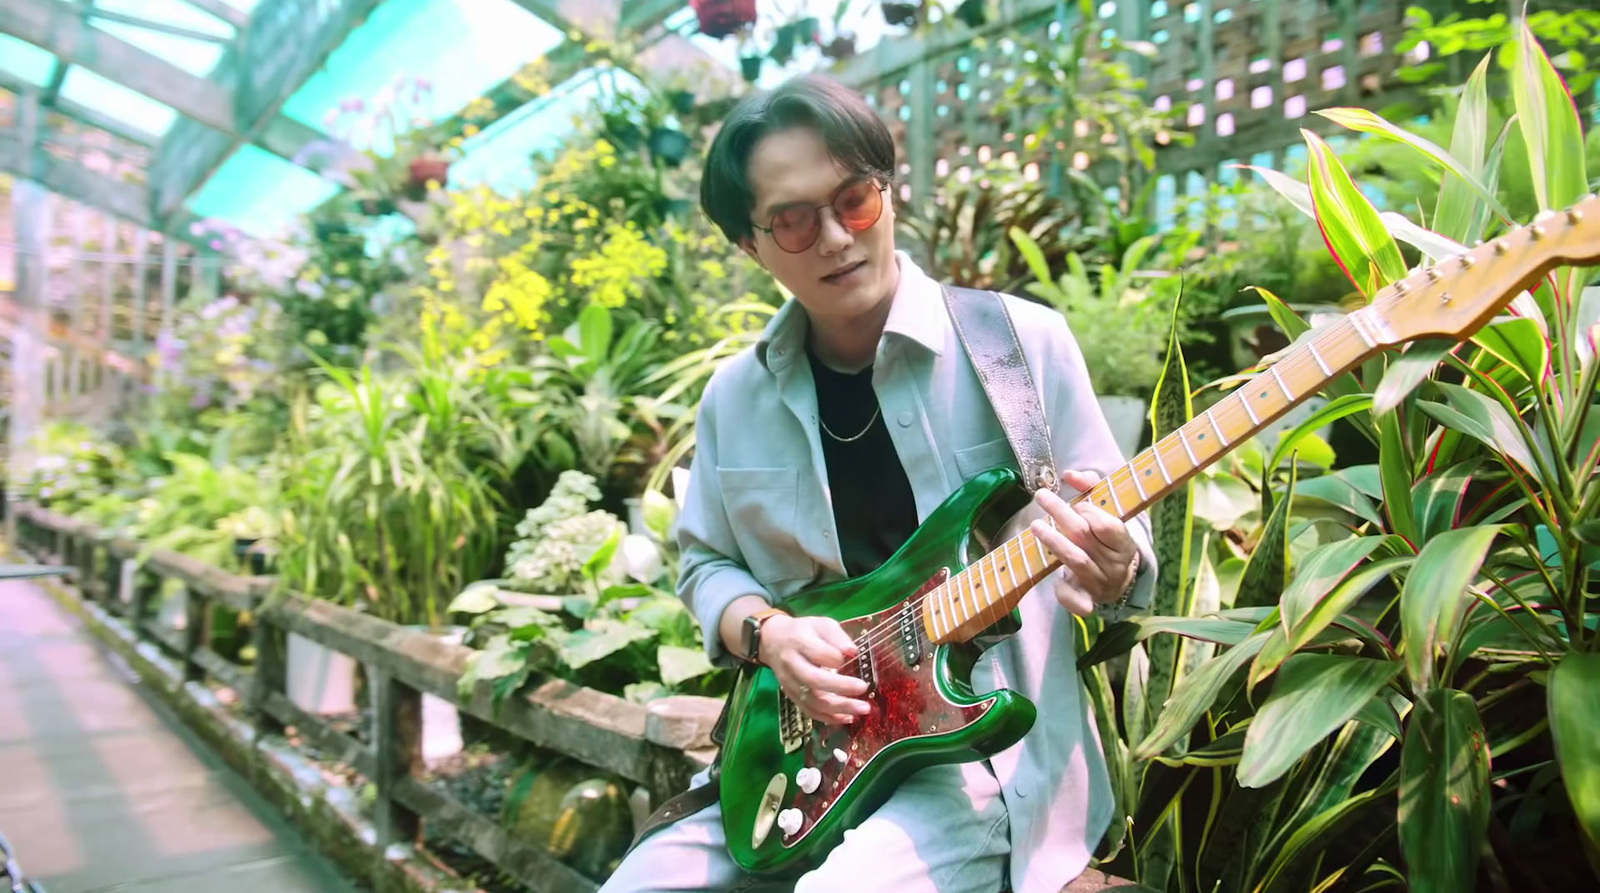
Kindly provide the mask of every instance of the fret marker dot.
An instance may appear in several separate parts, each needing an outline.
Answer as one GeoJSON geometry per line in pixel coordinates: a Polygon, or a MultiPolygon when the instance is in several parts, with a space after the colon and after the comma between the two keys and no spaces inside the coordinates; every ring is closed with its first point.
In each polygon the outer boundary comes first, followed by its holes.
{"type": "Polygon", "coordinates": [[[1152,472],[1151,471],[1150,469],[1147,469],[1145,473],[1146,476],[1150,476],[1152,472]]]}
{"type": "Polygon", "coordinates": [[[1102,499],[1099,504],[1103,506],[1106,505],[1106,500],[1102,499]]]}
{"type": "Polygon", "coordinates": [[[1204,433],[1200,433],[1202,434],[1199,434],[1197,439],[1202,440],[1204,440],[1206,436],[1204,433]]]}
{"type": "Polygon", "coordinates": [[[1263,391],[1259,394],[1261,399],[1266,399],[1268,395],[1268,391],[1263,391]]]}

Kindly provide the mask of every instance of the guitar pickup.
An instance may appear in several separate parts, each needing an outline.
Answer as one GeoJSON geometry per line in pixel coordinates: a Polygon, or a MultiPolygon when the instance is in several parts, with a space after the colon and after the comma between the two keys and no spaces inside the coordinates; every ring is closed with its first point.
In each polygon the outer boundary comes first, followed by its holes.
{"type": "Polygon", "coordinates": [[[780,709],[779,722],[780,739],[785,753],[793,753],[801,750],[813,731],[814,723],[812,719],[801,712],[797,706],[785,695],[780,692],[778,696],[780,709]]]}

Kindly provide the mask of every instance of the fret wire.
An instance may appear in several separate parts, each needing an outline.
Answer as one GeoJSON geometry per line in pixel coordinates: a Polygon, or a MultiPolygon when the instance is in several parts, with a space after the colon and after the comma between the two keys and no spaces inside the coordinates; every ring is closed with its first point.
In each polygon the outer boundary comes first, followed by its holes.
{"type": "Polygon", "coordinates": [[[1269,370],[1280,389],[1288,400],[1292,401],[1294,396],[1285,383],[1277,368],[1277,364],[1274,364],[1269,370]]]}
{"type": "Polygon", "coordinates": [[[984,584],[983,595],[979,597],[977,604],[977,612],[973,617],[982,619],[994,601],[995,595],[993,590],[989,589],[989,581],[984,581],[984,571],[988,569],[990,578],[997,579],[993,577],[992,554],[983,556],[975,565],[979,578],[984,584]]]}
{"type": "Polygon", "coordinates": [[[1248,398],[1248,394],[1245,390],[1241,389],[1237,394],[1238,399],[1245,409],[1247,416],[1250,418],[1253,425],[1260,425],[1260,420],[1253,408],[1250,404],[1248,398]]]}
{"type": "Polygon", "coordinates": [[[943,584],[929,596],[935,608],[932,613],[934,632],[935,636],[942,639],[946,632],[943,628],[943,620],[949,604],[947,588],[948,584],[943,584]]]}
{"type": "Polygon", "coordinates": [[[1192,467],[1198,468],[1200,464],[1188,441],[1184,430],[1187,426],[1187,423],[1176,431],[1181,444],[1185,451],[1192,467]]]}
{"type": "Polygon", "coordinates": [[[978,596],[970,573],[964,572],[961,577],[966,580],[966,601],[963,605],[963,615],[955,626],[961,626],[976,616],[978,596]]]}
{"type": "Polygon", "coordinates": [[[998,562],[1004,561],[1009,569],[1009,561],[1003,550],[997,550],[989,555],[997,562],[992,568],[996,586],[996,591],[992,594],[988,608],[991,615],[990,624],[999,619],[1000,605],[1004,599],[1000,596],[1002,592],[1014,592],[1016,588],[1014,574],[1012,586],[1008,590],[1002,582],[999,575],[1000,569],[998,562]]]}
{"type": "Polygon", "coordinates": [[[1213,410],[1209,407],[1204,413],[1206,417],[1210,422],[1217,436],[1224,447],[1229,446],[1231,442],[1221,430],[1213,414],[1213,410]]]}
{"type": "Polygon", "coordinates": [[[1308,343],[1307,348],[1313,358],[1318,365],[1324,375],[1329,378],[1333,378],[1333,373],[1317,349],[1315,343],[1308,343]]]}
{"type": "MultiPolygon", "coordinates": [[[[1019,550],[1024,565],[1024,569],[1027,576],[1031,577],[1033,573],[1031,563],[1028,558],[1027,546],[1025,542],[1019,542],[1019,550]]],[[[1020,535],[1017,539],[1021,540],[1020,535]]]]}
{"type": "Polygon", "coordinates": [[[1105,481],[1108,490],[1109,490],[1113,505],[1119,517],[1123,517],[1124,511],[1120,501],[1119,495],[1113,482],[1112,478],[1108,477],[1105,481]]]}
{"type": "Polygon", "coordinates": [[[1148,495],[1144,489],[1140,480],[1140,476],[1136,467],[1131,462],[1128,466],[1132,475],[1135,487],[1140,496],[1141,500],[1148,500],[1148,495]]]}
{"type": "Polygon", "coordinates": [[[1034,547],[1039,556],[1043,568],[1048,569],[1050,564],[1050,556],[1045,550],[1042,543],[1037,536],[1033,536],[1032,539],[1034,547]]]}
{"type": "Polygon", "coordinates": [[[1161,473],[1165,483],[1171,485],[1172,479],[1161,458],[1159,443],[1152,445],[1151,452],[1158,468],[1161,473]]]}
{"type": "Polygon", "coordinates": [[[1372,337],[1365,329],[1362,324],[1362,320],[1358,312],[1349,316],[1348,318],[1352,327],[1354,328],[1358,335],[1366,344],[1370,348],[1376,347],[1376,342],[1372,337]]]}
{"type": "Polygon", "coordinates": [[[1004,551],[1006,558],[1006,567],[1011,580],[1013,590],[1019,589],[1021,585],[1018,581],[1015,571],[1015,561],[1009,554],[1010,544],[1008,540],[1003,546],[1004,551]]]}

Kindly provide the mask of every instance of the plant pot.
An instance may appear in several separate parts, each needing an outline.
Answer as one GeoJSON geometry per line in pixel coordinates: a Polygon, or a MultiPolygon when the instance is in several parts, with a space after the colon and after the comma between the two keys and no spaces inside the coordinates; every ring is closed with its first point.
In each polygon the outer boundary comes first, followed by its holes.
{"type": "Polygon", "coordinates": [[[764,60],[762,56],[744,56],[740,58],[741,72],[745,81],[754,83],[759,77],[764,60]]]}
{"type": "Polygon", "coordinates": [[[618,113],[608,113],[603,117],[606,132],[611,141],[618,147],[631,149],[639,146],[642,140],[642,133],[639,127],[625,115],[618,113]]]}
{"type": "Polygon", "coordinates": [[[916,25],[921,4],[902,2],[883,2],[881,5],[882,13],[886,23],[892,26],[902,26],[911,27],[916,25]]]}
{"type": "Polygon", "coordinates": [[[821,45],[821,33],[819,19],[813,16],[799,18],[795,24],[796,41],[802,44],[810,44],[821,45]]]}
{"type": "Polygon", "coordinates": [[[689,6],[695,11],[701,34],[718,40],[756,23],[757,18],[757,0],[690,0],[689,6]]]}
{"type": "Polygon", "coordinates": [[[689,115],[694,111],[696,97],[692,91],[684,90],[672,90],[667,95],[668,101],[675,113],[682,115],[689,115]]]}
{"type": "Polygon", "coordinates": [[[652,129],[649,140],[649,149],[653,155],[671,167],[675,167],[681,164],[687,155],[690,147],[690,137],[676,128],[657,127],[652,129]]]}
{"type": "Polygon", "coordinates": [[[956,17],[969,27],[976,28],[986,24],[988,17],[988,0],[963,0],[953,13],[956,17]]]}
{"type": "Polygon", "coordinates": [[[349,656],[330,649],[294,633],[289,633],[287,653],[287,692],[291,701],[307,712],[320,715],[352,713],[356,710],[355,695],[356,661],[349,656]]]}
{"type": "Polygon", "coordinates": [[[823,54],[831,59],[841,60],[852,58],[856,53],[855,38],[853,34],[838,34],[834,39],[822,48],[823,54]]]}
{"type": "Polygon", "coordinates": [[[358,207],[363,215],[370,217],[380,217],[395,213],[397,209],[393,199],[370,197],[361,199],[358,203],[358,207]]]}
{"type": "Polygon", "coordinates": [[[428,184],[433,181],[442,187],[447,183],[450,164],[449,160],[439,157],[425,156],[411,160],[408,166],[408,179],[405,189],[406,196],[414,200],[420,200],[425,197],[429,189],[428,184]]]}
{"type": "Polygon", "coordinates": [[[1112,395],[1098,397],[1100,408],[1110,427],[1116,443],[1125,457],[1130,458],[1136,454],[1143,439],[1147,425],[1147,404],[1145,400],[1136,397],[1112,395]]]}
{"type": "Polygon", "coordinates": [[[795,24],[788,24],[778,28],[775,35],[773,46],[769,54],[770,58],[780,66],[786,65],[792,59],[797,39],[795,24]]]}

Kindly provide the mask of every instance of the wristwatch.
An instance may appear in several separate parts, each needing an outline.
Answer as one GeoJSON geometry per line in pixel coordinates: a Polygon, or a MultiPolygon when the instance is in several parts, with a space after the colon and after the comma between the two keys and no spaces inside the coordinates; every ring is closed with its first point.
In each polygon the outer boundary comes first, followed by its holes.
{"type": "Polygon", "coordinates": [[[780,608],[774,607],[769,607],[757,611],[745,618],[742,629],[742,644],[744,652],[744,659],[752,663],[760,663],[759,652],[761,627],[765,621],[775,615],[788,613],[780,608]]]}

